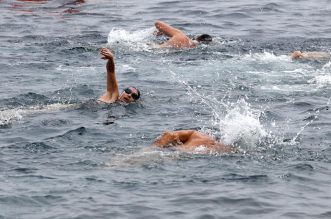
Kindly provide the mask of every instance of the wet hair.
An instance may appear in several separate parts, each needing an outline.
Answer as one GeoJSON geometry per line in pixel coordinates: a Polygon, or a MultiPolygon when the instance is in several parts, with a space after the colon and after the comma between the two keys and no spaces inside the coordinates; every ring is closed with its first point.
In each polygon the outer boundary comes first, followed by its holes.
{"type": "Polygon", "coordinates": [[[204,34],[197,36],[196,39],[198,42],[203,43],[210,43],[212,40],[212,36],[211,36],[208,34],[204,34]]]}
{"type": "Polygon", "coordinates": [[[140,92],[136,87],[132,87],[135,88],[137,91],[137,95],[138,93],[137,101],[140,97],[140,92]]]}

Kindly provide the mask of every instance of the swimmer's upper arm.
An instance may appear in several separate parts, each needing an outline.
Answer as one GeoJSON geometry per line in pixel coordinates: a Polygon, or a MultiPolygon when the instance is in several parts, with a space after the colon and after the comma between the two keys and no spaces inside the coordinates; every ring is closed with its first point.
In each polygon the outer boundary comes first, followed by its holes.
{"type": "Polygon", "coordinates": [[[178,138],[181,141],[179,142],[185,143],[192,135],[195,131],[193,130],[182,130],[178,131],[174,131],[174,133],[178,138]]]}
{"type": "Polygon", "coordinates": [[[169,37],[171,37],[178,33],[182,32],[181,31],[175,28],[164,22],[158,20],[158,21],[155,22],[155,27],[162,33],[169,37]]]}
{"type": "Polygon", "coordinates": [[[176,143],[178,139],[172,132],[165,132],[154,141],[153,146],[159,147],[161,148],[171,146],[171,145],[176,143]]]}
{"type": "Polygon", "coordinates": [[[179,131],[169,131],[165,132],[160,136],[159,136],[153,144],[153,146],[161,147],[161,148],[173,145],[180,144],[184,144],[192,135],[195,131],[193,130],[181,130],[179,131]]]}

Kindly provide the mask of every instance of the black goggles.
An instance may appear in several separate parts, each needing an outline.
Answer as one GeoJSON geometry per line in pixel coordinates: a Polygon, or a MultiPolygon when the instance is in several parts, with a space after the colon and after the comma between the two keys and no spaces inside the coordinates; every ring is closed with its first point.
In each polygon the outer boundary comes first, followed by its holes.
{"type": "Polygon", "coordinates": [[[124,92],[128,94],[131,94],[131,96],[134,100],[138,100],[139,98],[138,94],[133,92],[132,91],[130,88],[126,88],[125,90],[124,88],[124,92]]]}

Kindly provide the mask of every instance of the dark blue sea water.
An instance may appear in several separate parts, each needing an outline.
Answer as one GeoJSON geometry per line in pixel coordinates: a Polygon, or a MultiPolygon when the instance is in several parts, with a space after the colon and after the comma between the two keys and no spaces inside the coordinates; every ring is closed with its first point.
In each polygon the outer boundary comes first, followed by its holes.
{"type": "Polygon", "coordinates": [[[245,1],[241,0],[175,1],[157,0],[153,1],[61,0],[0,0],[0,218],[239,218],[331,218],[331,113],[331,62],[292,62],[287,54],[294,50],[331,52],[331,0],[314,1],[304,0],[245,1]],[[195,129],[216,136],[226,143],[237,146],[241,152],[230,155],[203,154],[198,151],[191,153],[156,150],[149,146],[164,130],[195,129]],[[100,58],[99,49],[105,46],[112,50],[116,58],[117,78],[122,89],[129,85],[136,85],[142,92],[142,101],[132,104],[99,105],[95,101],[105,90],[105,61],[100,58]],[[214,36],[213,44],[188,50],[158,50],[151,48],[150,44],[159,41],[153,35],[153,22],[158,19],[163,20],[181,29],[191,36],[207,32],[214,36]]]}

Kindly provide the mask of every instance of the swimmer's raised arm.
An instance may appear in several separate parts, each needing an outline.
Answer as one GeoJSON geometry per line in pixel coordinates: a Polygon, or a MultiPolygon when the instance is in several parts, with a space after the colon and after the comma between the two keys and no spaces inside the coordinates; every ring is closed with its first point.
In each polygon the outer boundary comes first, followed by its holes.
{"type": "Polygon", "coordinates": [[[156,140],[153,144],[153,146],[160,147],[160,148],[169,147],[173,145],[184,144],[192,135],[195,131],[193,130],[181,130],[179,131],[171,131],[165,132],[159,137],[156,140]]]}
{"type": "Polygon", "coordinates": [[[101,48],[100,53],[102,55],[102,59],[104,59],[108,60],[106,67],[107,71],[107,88],[106,92],[98,99],[100,100],[107,103],[112,103],[116,101],[118,99],[119,95],[119,91],[118,84],[116,79],[115,70],[115,66],[113,54],[106,48],[101,48]]]}
{"type": "Polygon", "coordinates": [[[158,20],[155,22],[155,26],[158,32],[156,32],[156,35],[164,34],[169,37],[173,37],[175,34],[180,33],[181,33],[181,31],[175,28],[164,22],[158,20]]]}

